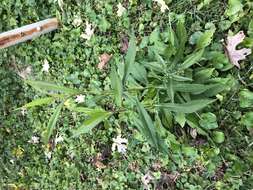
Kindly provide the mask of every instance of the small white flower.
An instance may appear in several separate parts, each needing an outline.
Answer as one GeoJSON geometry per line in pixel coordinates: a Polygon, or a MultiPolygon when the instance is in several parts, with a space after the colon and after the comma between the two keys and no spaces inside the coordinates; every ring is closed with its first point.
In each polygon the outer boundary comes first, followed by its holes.
{"type": "Polygon", "coordinates": [[[48,152],[44,152],[46,157],[46,159],[50,160],[52,156],[52,152],[50,151],[46,151],[48,152]]]}
{"type": "Polygon", "coordinates": [[[55,145],[57,145],[59,143],[64,141],[63,137],[61,136],[57,136],[59,137],[55,138],[55,145]]]}
{"type": "Polygon", "coordinates": [[[18,75],[24,79],[27,79],[30,74],[31,74],[32,70],[31,66],[29,66],[20,72],[18,72],[18,75]]]}
{"type": "Polygon", "coordinates": [[[49,72],[49,68],[50,68],[49,62],[45,59],[43,62],[42,73],[44,71],[45,72],[49,72]]]}
{"type": "Polygon", "coordinates": [[[87,40],[90,40],[92,36],[94,33],[94,28],[92,28],[92,24],[90,24],[87,20],[86,23],[85,33],[82,33],[80,37],[87,40]]]}
{"type": "Polygon", "coordinates": [[[21,113],[24,117],[25,114],[27,114],[27,109],[25,108],[21,108],[21,113]]]}
{"type": "Polygon", "coordinates": [[[28,143],[37,144],[39,143],[39,137],[35,136],[33,136],[32,135],[31,140],[28,141],[28,143]]]}
{"type": "Polygon", "coordinates": [[[113,138],[112,151],[115,151],[117,149],[118,152],[124,154],[126,153],[128,140],[124,138],[121,138],[121,135],[119,135],[115,138],[113,138]]]}
{"type": "Polygon", "coordinates": [[[83,103],[85,100],[85,96],[83,95],[77,95],[75,101],[75,102],[79,103],[83,103]]]}
{"type": "Polygon", "coordinates": [[[10,159],[10,163],[13,164],[14,164],[14,159],[10,159]]]}
{"type": "Polygon", "coordinates": [[[75,17],[72,24],[76,27],[80,26],[83,22],[80,16],[75,16],[75,17]]]}
{"type": "Polygon", "coordinates": [[[169,9],[165,2],[163,1],[165,0],[153,0],[153,1],[158,3],[159,4],[161,8],[161,12],[163,12],[163,14],[166,10],[170,10],[169,9]]]}
{"type": "Polygon", "coordinates": [[[154,179],[153,175],[149,172],[147,172],[141,179],[142,183],[144,187],[144,189],[149,189],[149,183],[154,179]]]}
{"type": "Polygon", "coordinates": [[[117,16],[121,17],[126,10],[126,8],[121,5],[123,4],[119,3],[117,6],[118,10],[117,11],[117,16]]]}

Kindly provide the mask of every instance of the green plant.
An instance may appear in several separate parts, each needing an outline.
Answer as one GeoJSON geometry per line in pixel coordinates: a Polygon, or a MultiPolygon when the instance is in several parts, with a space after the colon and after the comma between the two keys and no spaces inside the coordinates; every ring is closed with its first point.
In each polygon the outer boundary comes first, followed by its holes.
{"type": "MultiPolygon", "coordinates": [[[[36,100],[23,106],[26,108],[51,103],[56,100],[62,102],[56,109],[49,122],[45,137],[45,142],[48,142],[55,126],[61,110],[63,106],[73,112],[82,112],[86,117],[84,123],[78,128],[72,131],[74,137],[88,132],[105,119],[112,115],[119,115],[119,121],[127,123],[130,126],[136,126],[139,130],[146,138],[152,146],[161,151],[166,152],[168,148],[161,136],[160,132],[153,123],[159,122],[162,128],[172,128],[177,122],[182,128],[187,124],[196,129],[202,134],[207,134],[209,126],[213,126],[215,121],[207,120],[200,113],[208,109],[208,105],[216,101],[213,97],[227,88],[223,86],[229,80],[225,78],[213,77],[214,70],[203,58],[203,54],[209,51],[206,48],[211,42],[214,30],[207,30],[197,39],[195,47],[187,46],[188,35],[184,25],[184,21],[183,17],[179,17],[176,26],[176,33],[171,25],[166,32],[162,33],[156,30],[157,34],[156,41],[151,33],[150,40],[147,46],[138,50],[138,56],[136,56],[137,49],[135,35],[131,34],[129,45],[124,64],[116,63],[112,66],[110,77],[112,90],[97,92],[79,90],[60,86],[45,82],[35,81],[25,81],[36,89],[51,96],[52,97],[36,100]],[[72,99],[78,94],[93,95],[96,99],[96,107],[85,107],[76,104],[72,99]],[[102,108],[111,102],[116,109],[106,111],[102,108]],[[101,103],[100,99],[106,96],[112,97],[108,102],[101,103]],[[168,42],[164,43],[161,41],[160,36],[166,36],[168,42]],[[200,126],[198,121],[200,118],[200,126]]],[[[215,128],[218,127],[216,123],[215,128]]]]}

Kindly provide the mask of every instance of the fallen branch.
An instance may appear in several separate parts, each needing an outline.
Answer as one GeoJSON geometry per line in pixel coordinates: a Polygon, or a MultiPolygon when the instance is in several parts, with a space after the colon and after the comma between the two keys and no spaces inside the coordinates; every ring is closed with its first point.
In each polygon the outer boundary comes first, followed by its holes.
{"type": "Polygon", "coordinates": [[[55,18],[50,18],[52,19],[47,19],[39,22],[28,25],[9,31],[5,32],[0,34],[0,49],[2,49],[10,46],[15,45],[19,43],[27,41],[37,37],[41,35],[52,31],[58,28],[58,20],[55,18]]]}

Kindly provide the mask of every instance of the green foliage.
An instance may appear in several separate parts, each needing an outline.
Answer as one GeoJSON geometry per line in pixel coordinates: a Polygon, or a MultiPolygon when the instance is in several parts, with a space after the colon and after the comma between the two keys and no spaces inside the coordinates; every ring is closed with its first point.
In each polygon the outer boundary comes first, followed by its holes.
{"type": "Polygon", "coordinates": [[[251,189],[253,185],[252,170],[253,165],[252,138],[252,81],[251,56],[241,63],[242,67],[238,72],[232,65],[225,54],[222,41],[230,30],[234,33],[243,29],[247,37],[241,45],[252,49],[252,4],[249,0],[241,1],[220,1],[208,0],[188,1],[164,0],[171,10],[161,13],[159,4],[151,0],[139,1],[120,1],[126,10],[121,17],[117,16],[118,1],[108,0],[83,1],[79,0],[68,1],[2,0],[0,7],[0,31],[5,31],[47,18],[57,16],[61,24],[58,30],[28,42],[6,49],[0,50],[0,149],[2,153],[0,161],[0,189],[143,189],[142,177],[149,172],[153,178],[149,185],[150,189],[219,189],[251,189]],[[124,155],[110,150],[118,134],[128,140],[127,151],[124,155]],[[98,69],[99,56],[104,53],[112,54],[112,59],[103,71],[98,69]],[[93,25],[94,34],[89,41],[80,37],[85,31],[86,20],[93,25]],[[17,74],[28,67],[33,68],[28,81],[22,81],[17,74]],[[40,71],[45,59],[50,63],[49,73],[40,71]],[[84,102],[76,102],[77,95],[85,95],[84,102]],[[73,25],[75,17],[83,21],[79,26],[73,25]],[[44,134],[48,143],[42,143],[44,134]],[[129,48],[125,55],[126,48],[127,44],[129,48]]]}
{"type": "Polygon", "coordinates": [[[56,125],[56,123],[60,115],[61,110],[63,106],[63,103],[62,103],[58,105],[55,110],[53,114],[50,118],[48,123],[47,128],[44,134],[43,135],[43,140],[46,145],[48,143],[51,136],[56,125]]]}

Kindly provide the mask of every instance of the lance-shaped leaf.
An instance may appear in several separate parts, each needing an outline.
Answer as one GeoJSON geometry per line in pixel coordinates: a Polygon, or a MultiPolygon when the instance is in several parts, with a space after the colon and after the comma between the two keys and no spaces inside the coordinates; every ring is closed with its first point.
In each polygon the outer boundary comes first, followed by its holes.
{"type": "Polygon", "coordinates": [[[180,69],[186,69],[190,67],[200,61],[202,57],[204,50],[205,49],[202,49],[198,51],[193,53],[189,56],[188,57],[182,64],[181,66],[180,64],[180,69]]]}
{"type": "Polygon", "coordinates": [[[64,104],[64,102],[63,102],[57,106],[52,116],[50,117],[49,122],[47,126],[47,127],[46,131],[44,135],[44,140],[45,144],[47,144],[51,136],[56,125],[56,123],[59,117],[60,113],[61,110],[64,104]]]}
{"type": "Polygon", "coordinates": [[[130,38],[129,47],[126,55],[124,67],[124,73],[122,82],[124,86],[126,82],[129,74],[130,74],[130,68],[132,64],[134,64],[135,59],[136,55],[136,38],[133,33],[130,38]]]}
{"type": "Polygon", "coordinates": [[[236,49],[237,45],[238,45],[244,40],[245,36],[243,31],[240,31],[240,32],[233,36],[228,36],[227,39],[227,45],[225,47],[226,53],[231,63],[239,68],[240,68],[239,61],[244,60],[247,58],[245,57],[251,54],[251,49],[243,48],[239,50],[236,49]]]}
{"type": "Polygon", "coordinates": [[[111,73],[110,77],[111,81],[111,86],[114,92],[114,96],[116,105],[120,107],[122,104],[122,96],[123,92],[122,85],[122,81],[121,81],[119,76],[115,68],[116,67],[113,67],[111,73]]]}
{"type": "Polygon", "coordinates": [[[139,101],[136,101],[137,105],[137,109],[139,114],[140,119],[136,119],[135,122],[135,124],[145,137],[151,145],[157,149],[158,150],[167,153],[168,151],[167,147],[165,143],[161,137],[158,133],[157,129],[155,127],[154,123],[148,113],[143,106],[139,101]]]}
{"type": "Polygon", "coordinates": [[[160,107],[166,109],[170,111],[182,113],[192,113],[198,111],[202,109],[208,105],[214,102],[216,100],[208,99],[202,99],[198,100],[195,100],[189,101],[185,103],[180,104],[174,103],[166,103],[157,105],[155,106],[160,107]]]}
{"type": "Polygon", "coordinates": [[[73,132],[73,136],[71,137],[77,137],[82,134],[87,133],[89,132],[101,122],[107,118],[112,114],[109,112],[103,111],[105,110],[95,109],[97,110],[93,110],[93,112],[89,112],[90,117],[86,120],[85,120],[83,124],[75,130],[73,132]]]}
{"type": "Polygon", "coordinates": [[[26,80],[25,82],[30,85],[37,90],[48,93],[51,92],[58,92],[66,94],[72,94],[79,93],[79,91],[75,89],[69,88],[62,86],[47,82],[41,81],[26,80]]]}
{"type": "Polygon", "coordinates": [[[48,97],[46,98],[42,98],[33,100],[33,101],[28,103],[23,106],[23,108],[30,108],[43,105],[45,104],[49,104],[53,102],[53,101],[56,99],[52,97],[48,97]]]}

